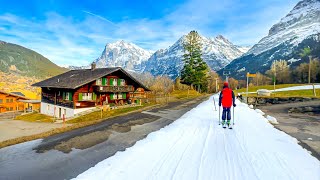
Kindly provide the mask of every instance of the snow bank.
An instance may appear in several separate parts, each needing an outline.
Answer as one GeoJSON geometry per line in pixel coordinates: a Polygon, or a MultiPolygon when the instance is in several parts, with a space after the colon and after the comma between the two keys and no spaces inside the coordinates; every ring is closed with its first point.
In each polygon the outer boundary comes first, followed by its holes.
{"type": "MultiPolygon", "coordinates": [[[[215,179],[241,180],[254,179],[266,180],[275,179],[287,180],[290,179],[297,179],[320,180],[320,162],[299,145],[295,139],[285,133],[274,128],[261,114],[250,108],[246,105],[237,101],[234,120],[235,124],[233,130],[225,129],[218,125],[218,111],[213,111],[214,107],[212,96],[210,99],[200,104],[196,107],[168,126],[156,132],[150,134],[144,139],[138,142],[132,147],[127,149],[123,152],[118,152],[113,156],[101,162],[78,176],[76,179],[95,180],[103,179],[114,180],[139,179],[139,180],[150,179],[204,180],[215,179]]],[[[218,101],[218,95],[214,96],[217,103],[218,101]]]]}
{"type": "Polygon", "coordinates": [[[259,109],[255,109],[256,112],[262,115],[265,115],[265,113],[259,109]]]}
{"type": "MultiPolygon", "coordinates": [[[[297,86],[284,88],[276,89],[275,92],[287,91],[298,90],[306,90],[313,89],[313,85],[306,85],[302,86],[297,86]]],[[[315,87],[315,89],[320,89],[320,85],[314,85],[315,87]]],[[[271,91],[274,92],[274,90],[271,91]]]]}
{"type": "Polygon", "coordinates": [[[268,117],[266,117],[271,124],[279,124],[275,117],[273,117],[269,115],[266,116],[268,117]]]}

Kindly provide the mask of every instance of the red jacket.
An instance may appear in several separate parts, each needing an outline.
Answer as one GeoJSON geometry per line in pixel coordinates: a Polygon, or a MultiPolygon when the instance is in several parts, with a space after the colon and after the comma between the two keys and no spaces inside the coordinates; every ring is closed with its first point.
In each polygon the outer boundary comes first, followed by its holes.
{"type": "Polygon", "coordinates": [[[230,88],[226,87],[224,87],[220,94],[219,101],[219,107],[222,103],[222,106],[226,108],[229,108],[233,105],[231,104],[235,104],[235,98],[234,93],[230,88]]]}

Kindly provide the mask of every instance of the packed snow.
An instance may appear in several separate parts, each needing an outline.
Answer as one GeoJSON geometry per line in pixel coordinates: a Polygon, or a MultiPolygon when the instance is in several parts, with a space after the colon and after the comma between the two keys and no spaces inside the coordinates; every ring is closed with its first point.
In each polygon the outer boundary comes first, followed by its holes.
{"type": "Polygon", "coordinates": [[[259,109],[255,109],[256,112],[262,114],[260,115],[265,115],[265,113],[259,109]]]}
{"type": "Polygon", "coordinates": [[[266,116],[268,117],[266,117],[271,124],[279,124],[276,118],[272,116],[268,115],[266,116]]]}
{"type": "Polygon", "coordinates": [[[218,123],[218,117],[219,111],[215,111],[213,100],[214,96],[216,104],[218,101],[218,95],[214,95],[209,100],[205,101],[168,126],[156,132],[150,134],[145,138],[123,152],[118,152],[113,156],[103,161],[81,174],[76,179],[106,179],[110,180],[133,179],[179,179],[188,180],[201,179],[205,180],[212,179],[227,179],[231,180],[252,179],[259,179],[263,180],[278,179],[284,180],[289,179],[297,179],[320,180],[320,162],[297,144],[297,140],[283,132],[276,129],[259,113],[238,101],[235,110],[234,126],[233,129],[223,129],[218,123]]]}
{"type": "MultiPolygon", "coordinates": [[[[285,91],[300,90],[308,90],[313,89],[313,85],[305,85],[301,86],[296,86],[284,88],[276,89],[275,92],[285,91]]],[[[315,89],[320,89],[320,85],[314,85],[315,89]]],[[[273,89],[272,91],[274,91],[273,89]]]]}

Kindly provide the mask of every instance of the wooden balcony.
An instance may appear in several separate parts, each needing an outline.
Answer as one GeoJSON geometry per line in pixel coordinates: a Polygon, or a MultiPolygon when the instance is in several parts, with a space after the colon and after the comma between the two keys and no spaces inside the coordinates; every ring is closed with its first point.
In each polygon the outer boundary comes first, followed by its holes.
{"type": "Polygon", "coordinates": [[[99,92],[132,92],[134,91],[134,87],[132,85],[129,85],[125,86],[94,86],[94,91],[99,92]]]}

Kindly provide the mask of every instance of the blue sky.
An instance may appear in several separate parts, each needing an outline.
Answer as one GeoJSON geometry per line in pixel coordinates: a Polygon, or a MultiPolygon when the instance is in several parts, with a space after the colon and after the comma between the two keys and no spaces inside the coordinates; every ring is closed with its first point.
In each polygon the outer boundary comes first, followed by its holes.
{"type": "Polygon", "coordinates": [[[65,0],[30,0],[26,1],[16,0],[0,0],[0,40],[18,44],[36,51],[48,58],[58,65],[87,65],[101,55],[106,43],[122,40],[134,43],[143,48],[154,51],[162,48],[166,48],[173,44],[178,38],[192,30],[196,30],[202,35],[209,37],[215,37],[220,33],[236,45],[252,45],[268,34],[268,30],[291,10],[299,0],[185,0],[167,0],[157,1],[147,0],[143,1],[121,0],[112,1],[104,0],[79,1],[65,0]]]}

